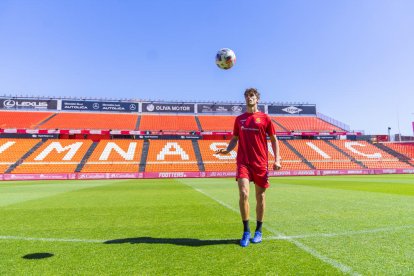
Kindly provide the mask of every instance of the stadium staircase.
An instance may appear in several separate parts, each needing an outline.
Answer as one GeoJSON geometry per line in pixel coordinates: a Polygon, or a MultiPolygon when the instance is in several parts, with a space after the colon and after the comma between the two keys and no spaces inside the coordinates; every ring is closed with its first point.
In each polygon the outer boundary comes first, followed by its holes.
{"type": "Polygon", "coordinates": [[[47,140],[43,140],[38,143],[30,150],[26,153],[17,161],[8,168],[5,172],[6,173],[12,173],[13,170],[18,166],[23,163],[26,158],[27,158],[34,152],[44,144],[47,140]]]}
{"type": "Polygon", "coordinates": [[[97,146],[98,144],[98,142],[93,142],[89,148],[86,153],[83,157],[81,161],[78,165],[76,169],[75,168],[75,172],[81,172],[86,163],[90,157],[97,146]]]}
{"type": "Polygon", "coordinates": [[[325,140],[325,142],[346,156],[353,162],[357,164],[363,168],[367,169],[367,168],[362,162],[357,160],[353,157],[341,149],[339,147],[328,140],[325,140]]]}
{"type": "Polygon", "coordinates": [[[195,116],[195,120],[199,131],[202,131],[203,129],[201,125],[201,123],[198,117],[199,116],[195,116]]]}
{"type": "Polygon", "coordinates": [[[195,154],[197,159],[197,163],[199,170],[199,171],[204,172],[205,170],[204,164],[201,153],[199,145],[197,140],[192,140],[192,142],[195,154]]]}
{"type": "Polygon", "coordinates": [[[370,143],[376,147],[386,152],[391,155],[396,157],[399,161],[403,162],[411,166],[413,166],[413,164],[408,161],[412,160],[407,156],[403,155],[403,154],[396,151],[382,144],[378,143],[373,143],[369,141],[369,143],[370,143]]]}
{"type": "Polygon", "coordinates": [[[138,114],[137,119],[135,126],[135,130],[138,130],[140,125],[141,120],[141,116],[139,115],[138,114]]]}
{"type": "Polygon", "coordinates": [[[149,150],[149,140],[147,139],[145,139],[143,145],[142,153],[140,162],[139,167],[139,172],[145,172],[145,170],[146,162],[149,150]]]}
{"type": "Polygon", "coordinates": [[[34,127],[34,129],[38,129],[39,128],[44,124],[46,123],[53,118],[59,114],[57,113],[55,113],[53,114],[44,120],[42,121],[34,127]]]}
{"type": "Polygon", "coordinates": [[[300,158],[301,158],[304,163],[310,168],[312,169],[316,169],[311,162],[310,162],[290,144],[289,145],[288,141],[282,140],[281,142],[283,143],[292,151],[300,158]]]}
{"type": "Polygon", "coordinates": [[[274,119],[272,119],[273,122],[281,128],[286,131],[290,131],[288,130],[284,127],[284,126],[279,123],[274,119]]]}

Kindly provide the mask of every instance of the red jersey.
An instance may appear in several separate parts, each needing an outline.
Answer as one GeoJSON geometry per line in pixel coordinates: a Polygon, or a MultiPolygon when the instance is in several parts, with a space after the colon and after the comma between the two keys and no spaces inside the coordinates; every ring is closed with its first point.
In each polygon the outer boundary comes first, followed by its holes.
{"type": "Polygon", "coordinates": [[[268,154],[267,135],[275,135],[275,130],[272,122],[270,118],[267,114],[261,112],[251,113],[246,112],[236,118],[234,126],[233,135],[239,137],[238,143],[237,164],[241,164],[256,167],[265,167],[267,170],[268,158],[268,154]]]}

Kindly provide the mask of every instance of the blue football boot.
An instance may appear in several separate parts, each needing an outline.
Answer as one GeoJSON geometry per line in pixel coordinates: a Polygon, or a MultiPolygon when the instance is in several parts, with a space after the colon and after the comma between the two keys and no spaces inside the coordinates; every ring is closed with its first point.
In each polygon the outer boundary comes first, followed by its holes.
{"type": "Polygon", "coordinates": [[[262,232],[258,231],[256,231],[253,238],[251,242],[256,244],[257,243],[263,242],[262,241],[262,232]]]}
{"type": "Polygon", "coordinates": [[[249,245],[250,241],[250,232],[244,232],[241,240],[240,241],[240,246],[245,247],[247,247],[249,245]]]}

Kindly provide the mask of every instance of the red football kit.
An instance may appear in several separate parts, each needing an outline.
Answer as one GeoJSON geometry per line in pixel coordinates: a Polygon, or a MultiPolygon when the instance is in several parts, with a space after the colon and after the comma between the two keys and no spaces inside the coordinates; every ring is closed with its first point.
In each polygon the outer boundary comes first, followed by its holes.
{"type": "Polygon", "coordinates": [[[265,188],[269,188],[268,175],[268,154],[267,135],[275,135],[275,129],[269,116],[261,112],[256,112],[254,113],[244,113],[236,118],[234,126],[233,135],[239,137],[238,143],[237,162],[237,179],[242,178],[246,178],[258,185],[265,188]]]}

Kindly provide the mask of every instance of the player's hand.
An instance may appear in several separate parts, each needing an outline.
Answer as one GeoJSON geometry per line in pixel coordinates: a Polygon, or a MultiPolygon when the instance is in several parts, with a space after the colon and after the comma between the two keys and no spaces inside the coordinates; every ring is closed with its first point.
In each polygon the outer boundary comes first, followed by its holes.
{"type": "Polygon", "coordinates": [[[220,149],[218,150],[214,153],[219,154],[227,154],[230,152],[225,149],[220,149]]]}
{"type": "Polygon", "coordinates": [[[276,170],[280,170],[281,169],[281,165],[280,161],[276,161],[273,165],[273,169],[276,170]]]}

